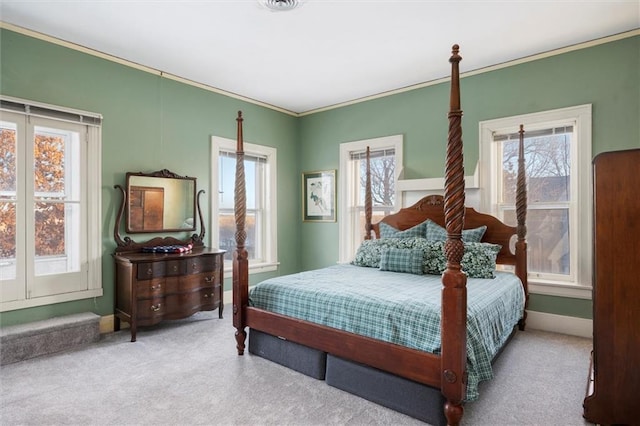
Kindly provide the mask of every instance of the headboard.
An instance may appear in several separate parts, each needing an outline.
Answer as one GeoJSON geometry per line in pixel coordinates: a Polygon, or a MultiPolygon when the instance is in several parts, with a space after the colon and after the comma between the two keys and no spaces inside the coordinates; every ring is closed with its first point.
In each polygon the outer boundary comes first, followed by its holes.
{"type": "MultiPolygon", "coordinates": [[[[504,265],[516,265],[517,259],[516,254],[512,250],[517,233],[517,227],[507,225],[495,217],[487,214],[481,213],[470,207],[466,207],[464,217],[464,230],[486,225],[487,229],[481,242],[488,242],[503,246],[497,257],[497,263],[504,265]]],[[[379,224],[383,222],[397,229],[402,230],[408,229],[429,219],[445,228],[444,205],[444,198],[440,195],[430,195],[423,198],[412,206],[402,209],[396,213],[384,217],[380,222],[373,224],[373,230],[377,238],[379,238],[379,224]]]]}

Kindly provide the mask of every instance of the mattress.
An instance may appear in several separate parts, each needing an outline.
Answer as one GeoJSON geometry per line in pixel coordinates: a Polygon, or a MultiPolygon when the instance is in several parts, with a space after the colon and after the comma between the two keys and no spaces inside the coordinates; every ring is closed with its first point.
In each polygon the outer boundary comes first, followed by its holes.
{"type": "MultiPolygon", "coordinates": [[[[440,354],[440,307],[442,284],[440,275],[418,275],[385,271],[345,264],[273,278],[262,282],[250,289],[249,304],[255,307],[376,339],[436,354],[440,354]]],[[[491,361],[507,340],[513,328],[522,316],[524,305],[524,293],[519,279],[513,273],[497,271],[494,279],[469,278],[467,282],[468,305],[467,328],[467,364],[468,378],[466,400],[477,400],[479,382],[493,377],[491,361]]]]}

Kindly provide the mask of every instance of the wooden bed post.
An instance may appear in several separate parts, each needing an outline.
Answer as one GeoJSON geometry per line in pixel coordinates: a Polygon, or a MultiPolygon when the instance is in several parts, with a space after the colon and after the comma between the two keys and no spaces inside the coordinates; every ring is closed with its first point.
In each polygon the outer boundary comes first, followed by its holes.
{"type": "Polygon", "coordinates": [[[236,167],[234,204],[236,230],[235,234],[236,244],[236,249],[233,254],[233,325],[236,329],[235,338],[236,338],[238,355],[244,355],[246,334],[245,327],[245,308],[248,303],[248,255],[245,246],[246,234],[245,227],[246,205],[246,195],[244,161],[243,141],[242,122],[243,124],[242,112],[238,110],[237,125],[236,167]]]}
{"type": "Polygon", "coordinates": [[[365,235],[364,239],[367,240],[371,239],[372,223],[372,201],[371,184],[370,161],[370,148],[371,147],[367,146],[366,151],[366,160],[365,201],[365,235]]]}
{"type": "MultiPolygon", "coordinates": [[[[520,124],[519,137],[519,149],[517,179],[516,194],[517,239],[516,244],[516,252],[526,253],[527,249],[526,236],[527,192],[524,153],[524,126],[520,124]]],[[[515,268],[515,273],[522,281],[525,293],[525,308],[522,319],[519,322],[519,330],[525,330],[528,303],[529,299],[528,284],[527,256],[518,256],[515,268]]]]}
{"type": "Polygon", "coordinates": [[[460,108],[459,63],[462,59],[459,55],[459,45],[452,46],[452,55],[450,59],[452,66],[448,138],[446,155],[444,209],[447,238],[445,245],[445,251],[447,266],[442,276],[443,287],[442,294],[442,320],[441,324],[442,350],[441,358],[442,366],[442,392],[446,399],[444,410],[448,425],[458,425],[463,415],[463,402],[466,392],[466,330],[467,302],[466,275],[461,269],[461,262],[464,251],[464,245],[462,239],[462,230],[464,225],[465,199],[462,133],[461,124],[462,112],[460,108]]]}

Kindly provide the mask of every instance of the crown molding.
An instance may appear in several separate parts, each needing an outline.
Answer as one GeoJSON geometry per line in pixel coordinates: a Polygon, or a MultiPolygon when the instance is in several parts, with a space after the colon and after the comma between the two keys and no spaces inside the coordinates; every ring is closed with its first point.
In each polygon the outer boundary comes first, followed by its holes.
{"type": "MultiPolygon", "coordinates": [[[[303,112],[295,112],[231,92],[168,73],[92,49],[38,32],[0,21],[0,27],[15,32],[78,51],[136,69],[219,94],[286,114],[295,117],[301,117],[381,98],[444,83],[450,81],[450,77],[445,77],[380,93],[303,112]]],[[[629,31],[612,35],[541,53],[498,64],[461,73],[460,78],[468,77],[530,62],[571,52],[640,35],[640,28],[629,31]]]]}

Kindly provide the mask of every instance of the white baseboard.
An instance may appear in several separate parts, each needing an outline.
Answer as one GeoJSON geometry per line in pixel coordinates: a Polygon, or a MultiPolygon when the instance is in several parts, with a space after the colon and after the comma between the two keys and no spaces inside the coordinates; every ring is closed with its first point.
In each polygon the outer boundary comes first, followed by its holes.
{"type": "Polygon", "coordinates": [[[114,330],[114,321],[115,315],[111,314],[112,315],[101,316],[99,323],[99,330],[100,334],[112,333],[114,330]]]}
{"type": "Polygon", "coordinates": [[[231,304],[233,301],[233,294],[232,290],[228,290],[223,292],[223,303],[226,304],[231,304]]]}
{"type": "Polygon", "coordinates": [[[526,323],[526,328],[552,332],[588,338],[593,338],[593,327],[592,320],[588,319],[566,316],[534,311],[528,311],[526,323]]]}
{"type": "MultiPolygon", "coordinates": [[[[582,318],[558,315],[535,311],[528,311],[526,327],[532,329],[552,332],[589,338],[592,338],[593,329],[592,320],[582,318]]],[[[224,292],[223,300],[225,304],[232,304],[232,289],[224,292]]]]}

